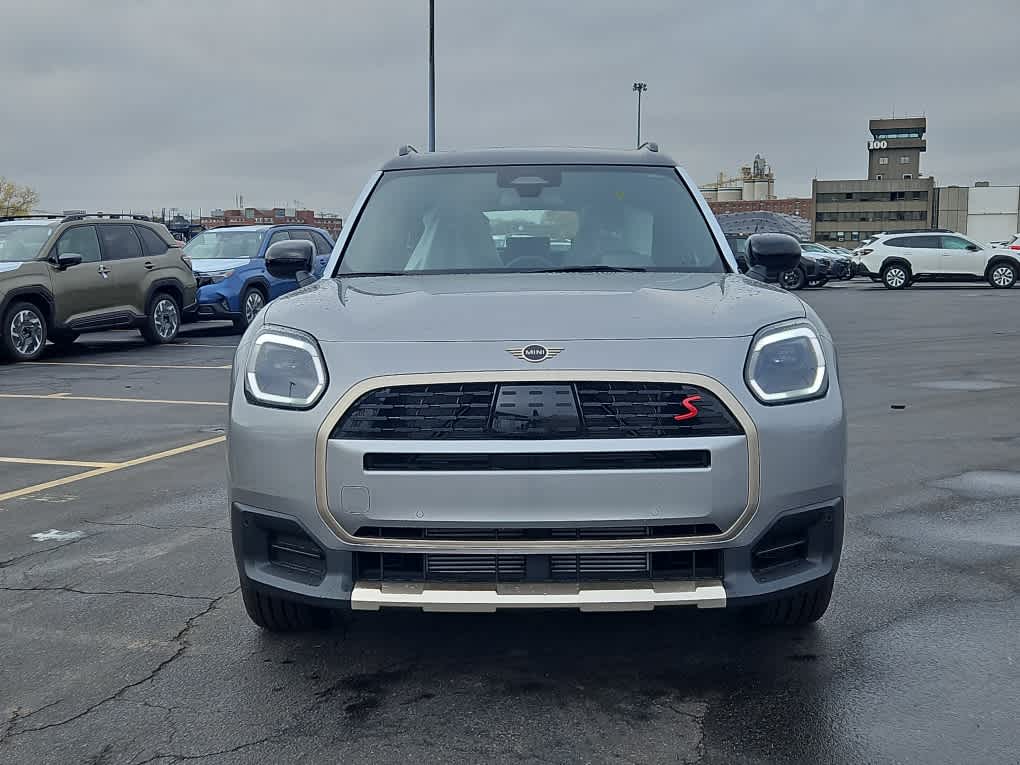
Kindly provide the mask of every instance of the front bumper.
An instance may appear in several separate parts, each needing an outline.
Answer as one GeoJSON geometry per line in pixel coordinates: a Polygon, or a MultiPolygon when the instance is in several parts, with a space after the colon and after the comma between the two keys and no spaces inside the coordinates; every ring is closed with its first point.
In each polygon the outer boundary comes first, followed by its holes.
{"type": "Polygon", "coordinates": [[[241,312],[232,306],[230,296],[219,289],[217,285],[207,284],[198,288],[197,304],[194,316],[196,320],[231,320],[241,317],[241,312]]]}
{"type": "MultiPolygon", "coordinates": [[[[781,598],[835,574],[839,563],[843,532],[843,504],[841,500],[810,508],[803,508],[779,515],[763,534],[743,545],[701,548],[702,555],[718,561],[718,568],[690,578],[620,577],[550,578],[538,559],[547,556],[530,556],[523,571],[540,571],[539,575],[507,581],[467,574],[430,580],[426,564],[420,577],[408,577],[404,567],[396,577],[364,576],[363,556],[375,557],[376,553],[330,550],[317,545],[303,527],[284,516],[235,503],[231,509],[234,549],[240,575],[247,585],[279,597],[330,609],[377,610],[394,606],[437,612],[493,612],[504,609],[575,609],[583,611],[643,611],[672,606],[718,608],[738,606],[781,598]],[[280,555],[281,547],[291,552],[280,555]]],[[[465,567],[470,573],[491,564],[490,556],[474,556],[479,564],[465,567]]]]}
{"type": "MultiPolygon", "coordinates": [[[[763,406],[749,393],[742,377],[748,337],[613,342],[572,341],[570,367],[557,359],[508,371],[506,343],[395,343],[385,351],[408,369],[437,368],[436,356],[444,357],[443,371],[426,375],[434,382],[491,378],[539,383],[570,379],[693,379],[685,373],[611,371],[602,366],[609,352],[617,370],[647,369],[650,359],[698,359],[702,384],[708,379],[733,412],[745,417],[746,443],[731,436],[670,439],[410,441],[360,441],[329,438],[340,411],[366,389],[400,384],[399,380],[374,376],[379,361],[342,343],[321,343],[331,377],[330,394],[311,411],[273,410],[249,404],[237,379],[232,389],[228,441],[229,495],[237,563],[243,582],[283,597],[335,608],[374,608],[398,605],[436,610],[562,607],[589,610],[643,610],[664,605],[715,607],[779,596],[834,574],[842,542],[846,423],[837,376],[832,376],[826,397],[789,406],[763,406]],[[614,452],[668,448],[710,451],[708,469],[602,469],[402,472],[392,468],[363,470],[367,453],[442,453],[519,451],[614,452]],[[791,515],[810,519],[810,530],[795,544],[799,556],[771,569],[755,562],[761,543],[791,515]],[[544,532],[523,541],[461,541],[429,536],[429,529],[457,532],[485,527],[544,532]],[[478,562],[474,578],[431,577],[430,555],[478,562]],[[604,554],[629,563],[610,577],[569,575],[604,554]],[[590,534],[604,528],[658,528],[659,536],[607,538],[590,534]],[[501,555],[518,568],[511,582],[502,577],[501,555]],[[563,557],[577,556],[578,564],[564,581],[563,557]],[[578,529],[577,538],[554,538],[551,530],[578,529]],[[302,561],[314,561],[315,571],[302,570],[302,561]],[[685,536],[670,530],[698,526],[685,536]],[[394,580],[382,574],[384,568],[399,573],[394,580]],[[630,565],[647,555],[646,568],[630,565]]],[[[241,343],[235,368],[243,368],[251,333],[241,343]]],[[[837,368],[830,339],[821,338],[831,370],[837,368]]]]}

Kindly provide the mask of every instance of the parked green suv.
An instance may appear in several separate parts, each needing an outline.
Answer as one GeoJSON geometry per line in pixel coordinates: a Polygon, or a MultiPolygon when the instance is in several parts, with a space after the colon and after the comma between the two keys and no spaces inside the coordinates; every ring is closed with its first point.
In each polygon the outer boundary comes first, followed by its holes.
{"type": "Polygon", "coordinates": [[[0,354],[17,361],[35,360],[42,354],[47,340],[59,345],[72,344],[81,333],[136,326],[148,342],[158,344],[175,340],[184,315],[194,310],[196,299],[196,279],[178,243],[163,226],[137,215],[79,215],[62,216],[0,217],[0,354]]]}

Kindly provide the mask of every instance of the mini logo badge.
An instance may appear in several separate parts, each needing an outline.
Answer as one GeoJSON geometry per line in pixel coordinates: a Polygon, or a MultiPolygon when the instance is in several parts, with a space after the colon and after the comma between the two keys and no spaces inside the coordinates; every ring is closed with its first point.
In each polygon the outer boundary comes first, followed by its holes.
{"type": "Polygon", "coordinates": [[[507,350],[510,354],[519,359],[534,363],[544,362],[547,359],[553,358],[561,353],[564,348],[555,348],[544,346],[540,344],[530,344],[520,348],[511,348],[507,350]]]}

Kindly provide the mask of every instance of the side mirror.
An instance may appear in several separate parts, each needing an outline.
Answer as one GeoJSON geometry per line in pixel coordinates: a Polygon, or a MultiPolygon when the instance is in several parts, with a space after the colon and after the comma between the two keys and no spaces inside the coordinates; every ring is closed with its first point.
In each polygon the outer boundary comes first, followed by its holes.
{"type": "Polygon", "coordinates": [[[981,248],[978,245],[974,244],[968,244],[965,249],[973,252],[980,251],[981,248]]]}
{"type": "Polygon", "coordinates": [[[777,282],[781,273],[796,268],[802,256],[801,246],[795,238],[786,234],[764,233],[752,235],[747,241],[747,258],[750,265],[747,275],[752,278],[769,283],[777,282]]]}
{"type": "Polygon", "coordinates": [[[58,269],[63,270],[81,264],[83,260],[82,255],[75,253],[62,253],[57,256],[56,263],[58,269]]]}
{"type": "Polygon", "coordinates": [[[265,257],[266,269],[272,276],[283,279],[292,278],[297,278],[300,272],[311,272],[313,268],[314,246],[312,242],[303,240],[289,240],[275,243],[268,248],[265,257]]]}

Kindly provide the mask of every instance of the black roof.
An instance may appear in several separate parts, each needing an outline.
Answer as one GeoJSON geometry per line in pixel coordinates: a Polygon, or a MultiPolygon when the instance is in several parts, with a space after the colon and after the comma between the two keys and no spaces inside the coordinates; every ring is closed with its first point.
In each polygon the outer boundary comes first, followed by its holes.
{"type": "Polygon", "coordinates": [[[583,148],[496,148],[490,149],[450,152],[431,152],[419,153],[412,151],[389,160],[382,167],[382,171],[427,168],[515,165],[612,165],[635,166],[675,166],[676,162],[666,154],[646,149],[618,150],[583,148]]]}

